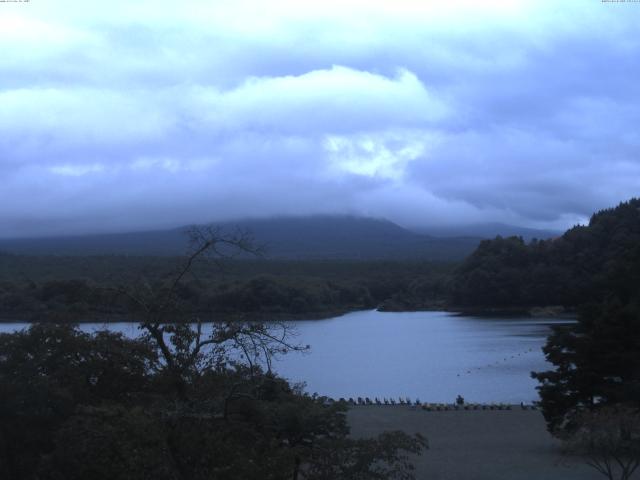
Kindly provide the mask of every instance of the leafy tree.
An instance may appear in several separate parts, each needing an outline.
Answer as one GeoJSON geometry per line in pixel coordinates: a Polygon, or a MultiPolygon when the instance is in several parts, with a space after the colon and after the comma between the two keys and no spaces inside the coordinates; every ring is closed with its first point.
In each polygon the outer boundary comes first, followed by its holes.
{"type": "Polygon", "coordinates": [[[333,441],[324,441],[320,447],[313,452],[303,478],[311,480],[352,479],[373,480],[405,480],[413,478],[412,472],[414,468],[410,461],[408,454],[419,454],[426,444],[425,439],[419,436],[412,438],[400,432],[387,432],[374,439],[367,439],[351,440],[343,438],[333,441]]]}
{"type": "Polygon", "coordinates": [[[176,384],[167,381],[166,367],[158,362],[159,350],[146,339],[130,340],[116,334],[101,332],[90,335],[68,325],[35,325],[28,331],[0,335],[0,387],[0,478],[61,480],[90,478],[119,479],[157,478],[176,479],[411,478],[412,467],[406,455],[419,453],[425,446],[424,439],[398,432],[367,440],[350,440],[345,415],[347,405],[308,395],[272,374],[262,372],[259,367],[225,364],[199,370],[196,377],[191,377],[185,395],[176,395],[176,384]]]}
{"type": "Polygon", "coordinates": [[[555,366],[555,370],[531,374],[542,383],[538,388],[544,413],[549,429],[553,432],[569,431],[575,427],[577,417],[584,411],[622,403],[631,403],[640,407],[640,310],[636,304],[625,305],[613,300],[603,305],[592,305],[583,309],[577,325],[555,328],[544,349],[547,360],[555,366]]]}
{"type": "Polygon", "coordinates": [[[640,411],[637,407],[613,406],[580,414],[577,420],[577,428],[563,436],[565,448],[570,452],[584,456],[586,463],[595,469],[610,480],[629,480],[640,465],[640,411]]]}
{"type": "Polygon", "coordinates": [[[119,334],[105,331],[92,336],[81,332],[71,325],[49,325],[35,324],[27,331],[0,335],[0,432],[0,478],[30,478],[41,456],[52,450],[55,432],[71,417],[80,405],[97,405],[107,401],[128,405],[151,390],[151,373],[156,372],[157,354],[145,339],[128,339],[119,334]]]}
{"type": "Polygon", "coordinates": [[[181,478],[178,473],[163,423],[157,416],[149,413],[139,406],[129,409],[119,405],[108,407],[81,407],[55,431],[53,439],[53,449],[39,465],[37,476],[45,480],[108,480],[120,478],[172,480],[181,478]]]}

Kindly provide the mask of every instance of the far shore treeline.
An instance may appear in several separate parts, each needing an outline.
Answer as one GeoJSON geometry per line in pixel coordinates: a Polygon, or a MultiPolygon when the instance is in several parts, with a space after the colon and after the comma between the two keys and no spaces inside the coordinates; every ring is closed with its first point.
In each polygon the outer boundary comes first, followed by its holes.
{"type": "MultiPolygon", "coordinates": [[[[186,317],[199,316],[204,320],[229,319],[239,315],[244,318],[275,319],[324,317],[357,309],[407,310],[446,309],[470,312],[521,313],[540,307],[559,306],[546,312],[572,311],[586,302],[605,298],[612,288],[628,299],[635,295],[639,268],[640,223],[638,219],[639,200],[634,199],[593,215],[589,225],[574,227],[557,238],[525,242],[522,237],[502,237],[481,241],[477,249],[463,261],[346,259],[302,260],[247,258],[217,262],[200,262],[180,289],[181,311],[186,317]]],[[[126,299],[118,295],[114,287],[144,282],[157,283],[171,275],[179,259],[163,256],[100,255],[96,256],[18,255],[0,254],[0,318],[4,320],[74,321],[119,320],[130,310],[126,299]]]]}
{"type": "MultiPolygon", "coordinates": [[[[240,316],[259,320],[327,317],[343,312],[388,306],[393,309],[416,309],[445,308],[447,284],[456,264],[449,262],[408,261],[290,260],[259,260],[240,259],[221,263],[204,260],[197,264],[178,292],[181,316],[175,321],[190,321],[196,315],[204,321],[221,319],[228,320],[240,316]]],[[[159,283],[168,277],[179,263],[179,258],[167,257],[94,256],[87,257],[0,255],[0,320],[76,321],[125,321],[130,308],[128,299],[118,294],[117,287],[128,287],[146,282],[159,283]]]]}

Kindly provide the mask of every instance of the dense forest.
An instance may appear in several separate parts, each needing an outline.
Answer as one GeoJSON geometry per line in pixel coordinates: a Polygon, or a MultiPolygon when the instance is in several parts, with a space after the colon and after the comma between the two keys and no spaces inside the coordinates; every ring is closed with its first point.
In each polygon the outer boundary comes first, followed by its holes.
{"type": "MultiPolygon", "coordinates": [[[[181,286],[179,293],[182,315],[198,315],[207,320],[237,317],[268,318],[319,317],[346,311],[379,307],[394,310],[441,307],[446,301],[446,284],[455,264],[423,261],[305,260],[228,259],[224,261],[203,260],[196,266],[181,286]]],[[[100,319],[123,319],[129,310],[128,299],[118,294],[118,289],[146,282],[152,284],[160,283],[171,276],[182,259],[177,257],[91,256],[87,257],[29,256],[0,254],[0,317],[11,320],[24,319],[82,321],[100,319]]]]}
{"type": "MultiPolygon", "coordinates": [[[[273,328],[251,325],[219,327],[207,341],[216,346],[206,351],[194,348],[195,332],[189,325],[162,331],[171,337],[168,356],[163,356],[159,345],[148,334],[132,340],[108,331],[87,334],[70,325],[34,324],[29,330],[0,336],[0,478],[16,480],[100,480],[155,479],[160,480],[199,479],[297,479],[318,480],[363,478],[408,480],[414,477],[407,455],[421,452],[425,445],[424,438],[395,431],[370,439],[350,439],[345,415],[347,404],[305,394],[301,386],[292,385],[252,363],[227,360],[238,348],[237,343],[259,342],[269,352],[297,347],[280,342],[265,343],[276,333],[273,328]]],[[[197,337],[198,348],[205,341],[197,337]]]]}
{"type": "Polygon", "coordinates": [[[521,237],[513,237],[482,241],[474,253],[469,256],[457,270],[451,284],[451,301],[456,306],[525,307],[547,305],[561,305],[573,307],[596,300],[602,301],[613,292],[626,303],[632,298],[638,298],[640,285],[640,199],[633,199],[618,206],[594,214],[587,226],[575,226],[558,238],[547,240],[533,240],[527,244],[521,237]]]}
{"type": "MultiPolygon", "coordinates": [[[[207,320],[237,318],[269,319],[280,318],[317,318],[360,309],[380,308],[392,310],[442,308],[446,302],[447,282],[455,261],[461,259],[475,248],[480,238],[441,239],[413,232],[385,220],[345,216],[315,216],[311,217],[244,220],[237,224],[222,224],[215,228],[233,235],[239,233],[249,235],[257,251],[236,253],[234,261],[228,258],[200,262],[180,286],[181,320],[195,315],[207,320]]],[[[9,320],[67,321],[122,320],[128,312],[128,300],[117,292],[133,285],[161,283],[173,275],[189,245],[189,228],[171,230],[102,235],[31,239],[0,240],[0,319],[9,320]]],[[[222,244],[222,257],[229,257],[222,244]]]]}

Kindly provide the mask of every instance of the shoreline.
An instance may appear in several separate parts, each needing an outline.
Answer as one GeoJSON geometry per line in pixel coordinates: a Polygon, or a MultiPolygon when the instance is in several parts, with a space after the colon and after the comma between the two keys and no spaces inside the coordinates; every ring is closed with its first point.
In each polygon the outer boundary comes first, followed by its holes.
{"type": "MultiPolygon", "coordinates": [[[[575,320],[576,316],[575,309],[554,306],[517,308],[508,308],[496,307],[492,308],[460,307],[451,307],[439,305],[417,309],[391,309],[381,306],[372,309],[354,308],[344,308],[326,311],[318,311],[302,313],[272,312],[250,312],[240,313],[218,312],[199,312],[189,313],[183,316],[190,320],[174,320],[165,323],[194,323],[197,317],[210,318],[201,322],[208,323],[229,321],[278,322],[290,322],[312,320],[322,320],[341,316],[351,313],[373,310],[382,313],[395,313],[444,312],[455,316],[521,318],[551,318],[575,320]]],[[[87,314],[56,312],[40,313],[34,312],[0,314],[0,323],[71,323],[75,324],[98,323],[138,323],[142,320],[126,319],[127,313],[106,313],[94,312],[87,314]]]]}
{"type": "MultiPolygon", "coordinates": [[[[164,323],[195,323],[200,316],[203,323],[209,323],[231,321],[247,321],[256,322],[279,321],[288,322],[310,320],[322,320],[360,311],[366,311],[366,309],[340,309],[323,312],[311,312],[303,314],[258,312],[244,313],[233,313],[199,312],[184,314],[183,319],[187,316],[188,320],[171,320],[164,323]],[[202,318],[211,318],[206,320],[202,318]]],[[[33,312],[20,314],[0,314],[0,324],[7,323],[62,323],[79,324],[102,323],[108,324],[113,323],[139,323],[143,320],[128,318],[126,313],[93,313],[85,315],[74,313],[50,313],[40,314],[33,312]],[[38,318],[41,314],[44,318],[38,318]]]]}

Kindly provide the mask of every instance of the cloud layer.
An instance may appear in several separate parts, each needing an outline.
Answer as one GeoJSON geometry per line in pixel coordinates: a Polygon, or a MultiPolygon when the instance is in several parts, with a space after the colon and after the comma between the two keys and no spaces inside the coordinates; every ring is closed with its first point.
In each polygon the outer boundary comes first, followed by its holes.
{"type": "Polygon", "coordinates": [[[100,7],[77,1],[0,3],[0,40],[5,47],[0,58],[0,236],[13,236],[126,230],[276,214],[347,213],[383,216],[409,226],[499,221],[537,227],[563,228],[587,218],[593,210],[609,206],[640,192],[640,83],[640,39],[634,32],[640,20],[640,4],[573,1],[513,1],[394,2],[349,0],[338,2],[247,1],[133,2],[115,0],[100,7]]]}

